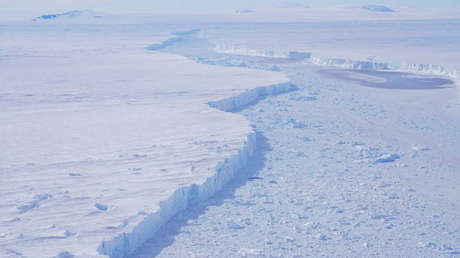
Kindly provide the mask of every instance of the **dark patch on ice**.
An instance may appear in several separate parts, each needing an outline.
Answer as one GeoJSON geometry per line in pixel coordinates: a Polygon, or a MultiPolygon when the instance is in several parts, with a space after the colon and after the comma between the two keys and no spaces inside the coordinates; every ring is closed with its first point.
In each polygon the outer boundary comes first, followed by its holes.
{"type": "Polygon", "coordinates": [[[326,69],[318,71],[320,74],[339,79],[351,81],[359,83],[360,85],[377,88],[394,89],[417,90],[440,89],[451,88],[454,83],[452,80],[435,76],[423,75],[401,72],[379,71],[361,70],[339,69],[326,69]],[[375,80],[371,79],[375,77],[375,80]]]}
{"type": "Polygon", "coordinates": [[[249,177],[248,180],[262,180],[265,178],[254,176],[253,177],[249,177]]]}
{"type": "Polygon", "coordinates": [[[303,137],[302,140],[304,142],[311,142],[311,139],[308,137],[303,137]]]}
{"type": "Polygon", "coordinates": [[[87,15],[93,18],[102,18],[102,16],[98,15],[91,15],[91,12],[89,11],[74,10],[66,12],[53,14],[46,14],[32,19],[32,21],[45,20],[54,20],[59,18],[66,17],[72,18],[79,17],[86,15],[87,15]]]}
{"type": "Polygon", "coordinates": [[[375,161],[377,163],[388,163],[393,162],[400,158],[400,155],[396,154],[392,154],[390,155],[384,155],[380,157],[380,158],[375,161]]]}
{"type": "Polygon", "coordinates": [[[140,158],[138,159],[142,158],[146,158],[149,157],[145,154],[135,154],[134,153],[133,158],[140,158]]]}
{"type": "Polygon", "coordinates": [[[63,252],[62,252],[57,255],[56,258],[71,258],[75,257],[74,255],[67,251],[63,252]]]}
{"type": "Polygon", "coordinates": [[[16,207],[19,212],[21,214],[29,211],[35,208],[37,208],[39,207],[41,202],[47,200],[51,198],[51,195],[47,194],[39,194],[35,196],[34,196],[33,200],[28,203],[27,204],[16,207]]]}
{"type": "Polygon", "coordinates": [[[106,211],[108,210],[108,206],[104,204],[100,203],[96,203],[95,206],[96,208],[102,211],[106,211]]]}
{"type": "Polygon", "coordinates": [[[317,99],[316,97],[308,96],[298,96],[300,97],[295,97],[289,98],[292,100],[301,102],[305,102],[316,101],[317,99]]]}
{"type": "Polygon", "coordinates": [[[185,40],[184,38],[180,37],[174,37],[176,38],[171,38],[166,40],[161,43],[152,44],[146,47],[147,50],[150,50],[155,51],[163,49],[179,42],[181,42],[185,40]]]}
{"type": "Polygon", "coordinates": [[[105,227],[105,229],[112,230],[119,230],[126,227],[129,224],[127,220],[124,220],[122,223],[117,226],[109,226],[105,227]]]}

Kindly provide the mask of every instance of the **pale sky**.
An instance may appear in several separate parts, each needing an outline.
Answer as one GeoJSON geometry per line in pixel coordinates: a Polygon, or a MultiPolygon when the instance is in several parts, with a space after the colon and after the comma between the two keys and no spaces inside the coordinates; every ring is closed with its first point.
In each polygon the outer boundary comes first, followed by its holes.
{"type": "Polygon", "coordinates": [[[278,6],[284,2],[295,2],[307,5],[313,7],[324,7],[334,5],[347,5],[378,4],[385,5],[391,8],[396,8],[399,6],[426,7],[460,8],[460,0],[0,0],[0,13],[14,12],[33,13],[37,14],[48,13],[77,9],[89,9],[98,11],[117,12],[145,12],[154,13],[175,12],[180,13],[195,12],[203,12],[217,10],[268,7],[278,6]]]}

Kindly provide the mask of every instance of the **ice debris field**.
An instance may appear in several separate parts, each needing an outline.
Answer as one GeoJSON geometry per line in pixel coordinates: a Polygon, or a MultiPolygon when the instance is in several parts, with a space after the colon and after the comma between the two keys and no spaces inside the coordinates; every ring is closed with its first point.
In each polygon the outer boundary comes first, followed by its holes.
{"type": "Polygon", "coordinates": [[[402,13],[384,6],[369,5],[352,8],[315,11],[301,6],[287,6],[274,10],[239,10],[217,16],[171,22],[158,17],[102,14],[89,11],[73,11],[39,16],[27,21],[8,21],[0,25],[0,252],[0,257],[301,257],[309,256],[386,257],[460,256],[460,102],[458,80],[460,54],[454,47],[460,43],[459,19],[423,19],[408,11],[402,13]],[[360,14],[361,21],[336,21],[335,13],[360,14]],[[270,16],[275,23],[263,23],[270,16]],[[299,16],[310,11],[311,17],[299,16]]]}

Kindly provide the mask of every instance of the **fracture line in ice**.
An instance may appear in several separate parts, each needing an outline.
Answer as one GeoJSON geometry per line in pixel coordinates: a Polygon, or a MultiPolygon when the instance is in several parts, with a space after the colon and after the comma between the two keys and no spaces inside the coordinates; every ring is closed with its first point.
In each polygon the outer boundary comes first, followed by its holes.
{"type": "MultiPolygon", "coordinates": [[[[239,150],[237,154],[219,163],[215,169],[215,174],[200,185],[194,184],[177,189],[173,195],[168,199],[161,202],[159,210],[154,213],[150,214],[130,232],[125,232],[110,240],[105,241],[98,247],[98,252],[103,255],[107,255],[111,257],[124,257],[131,254],[148,240],[154,237],[160,228],[179,212],[184,210],[191,206],[206,200],[221,190],[231,179],[235,177],[246,164],[253,154],[256,148],[256,137],[254,131],[248,135],[243,147],[239,150]]],[[[298,88],[291,83],[282,83],[279,84],[252,89],[235,96],[217,101],[208,103],[210,106],[225,112],[231,112],[242,109],[250,105],[267,96],[275,95],[295,90],[298,88]]]]}

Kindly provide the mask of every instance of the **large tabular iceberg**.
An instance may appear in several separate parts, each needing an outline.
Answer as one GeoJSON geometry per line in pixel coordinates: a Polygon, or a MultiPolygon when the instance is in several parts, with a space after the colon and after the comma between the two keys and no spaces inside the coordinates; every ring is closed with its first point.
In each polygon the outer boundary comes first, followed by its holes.
{"type": "Polygon", "coordinates": [[[132,37],[125,37],[110,26],[100,26],[92,32],[85,29],[66,31],[65,26],[36,27],[36,32],[27,32],[12,27],[7,40],[2,38],[3,49],[10,53],[0,59],[2,89],[0,91],[0,143],[3,155],[0,158],[2,208],[0,212],[0,256],[8,256],[15,252],[33,258],[38,252],[46,258],[65,253],[87,258],[105,254],[117,257],[130,253],[153,235],[158,228],[179,210],[215,194],[242,167],[256,147],[254,133],[244,117],[222,111],[243,106],[255,100],[259,94],[271,94],[271,87],[253,91],[256,87],[273,85],[273,93],[293,89],[281,73],[202,65],[182,57],[144,49],[149,43],[167,39],[169,32],[153,35],[149,29],[137,28],[132,37]],[[234,104],[228,105],[224,100],[230,98],[234,104]],[[43,35],[37,28],[40,28],[49,32],[43,35]]]}

